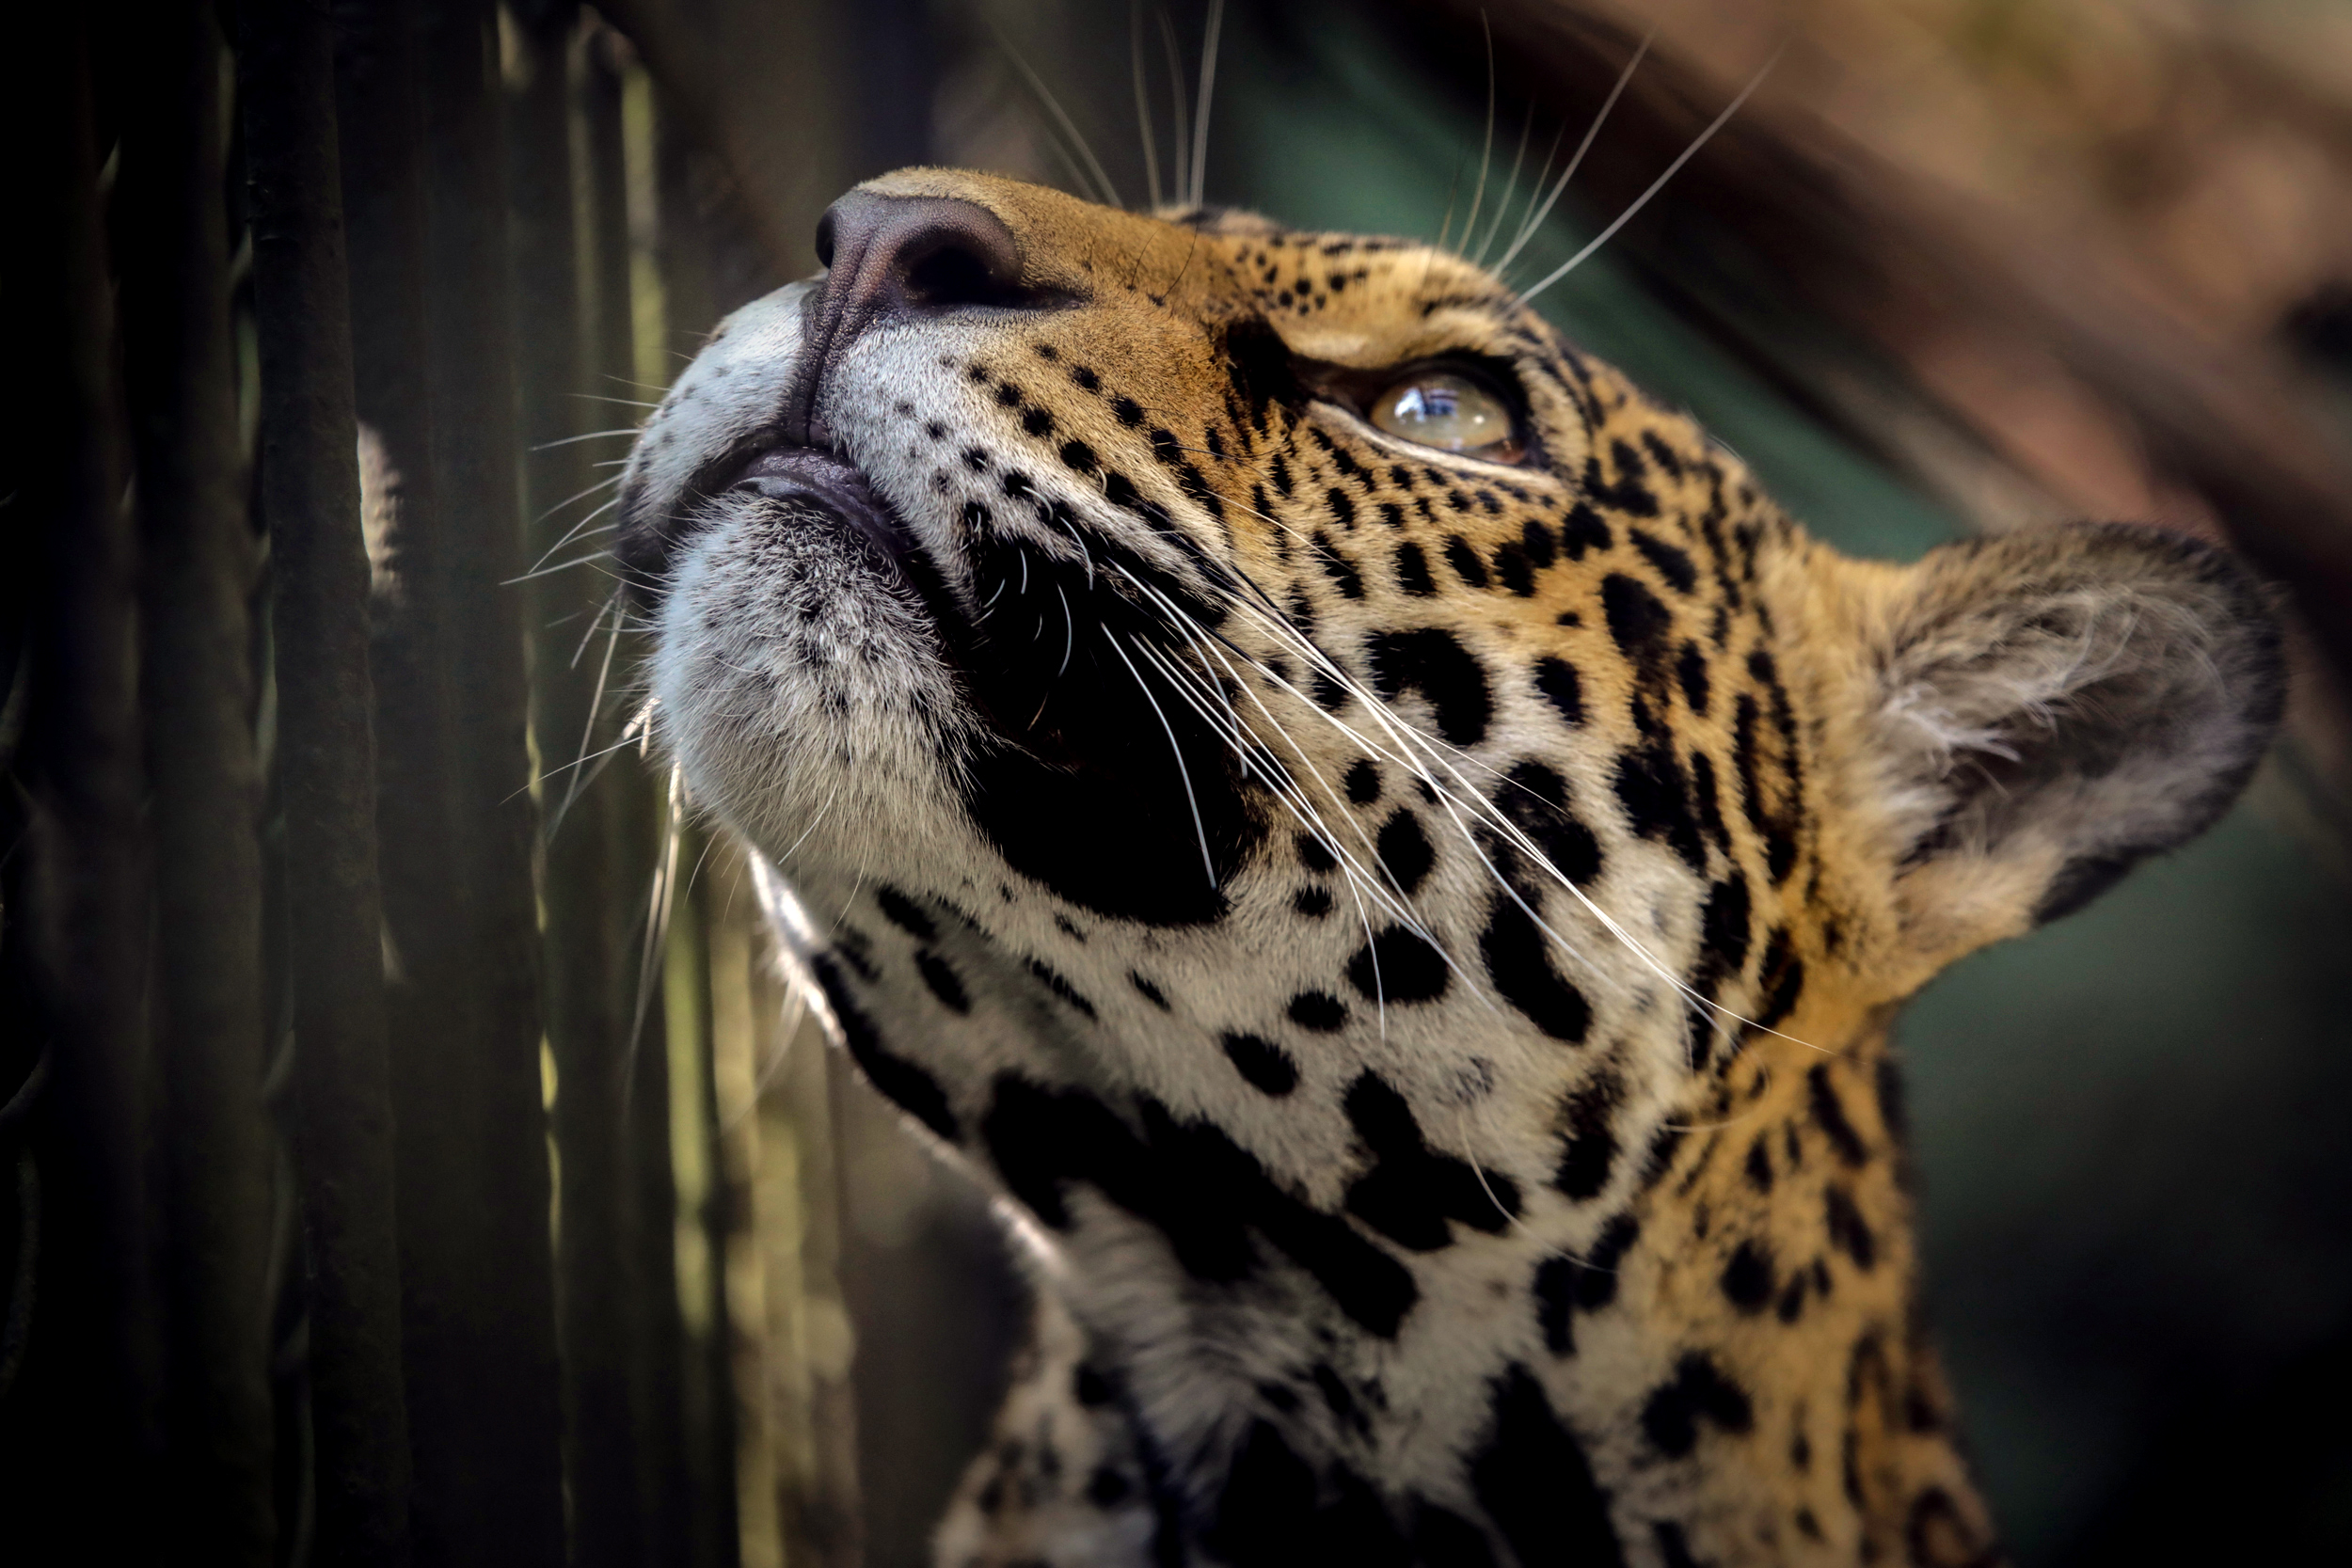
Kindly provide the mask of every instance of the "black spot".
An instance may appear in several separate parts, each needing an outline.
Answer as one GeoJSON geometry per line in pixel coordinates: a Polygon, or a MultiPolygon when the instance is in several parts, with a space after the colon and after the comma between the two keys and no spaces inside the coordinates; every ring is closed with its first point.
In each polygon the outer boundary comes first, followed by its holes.
{"type": "Polygon", "coordinates": [[[1378,766],[1368,759],[1359,759],[1351,765],[1344,778],[1344,786],[1349,800],[1356,805],[1367,805],[1378,800],[1382,787],[1378,766]]]}
{"type": "Polygon", "coordinates": [[[1130,972],[1128,978],[1136,990],[1148,1001],[1164,1012],[1170,1010],[1170,1006],[1167,998],[1156,985],[1137,973],[1130,972]]]}
{"type": "Polygon", "coordinates": [[[930,949],[917,951],[915,962],[920,976],[938,1000],[956,1014],[968,1014],[970,1006],[969,999],[960,978],[945,959],[930,949]]]}
{"type": "Polygon", "coordinates": [[[1299,860],[1308,870],[1318,873],[1327,873],[1336,868],[1338,862],[1329,846],[1319,836],[1311,832],[1302,832],[1297,835],[1296,844],[1299,860]]]}
{"type": "Polygon", "coordinates": [[[1574,1318],[1577,1287],[1581,1270],[1579,1260],[1570,1254],[1549,1256],[1537,1266],[1533,1287],[1538,1302],[1538,1323],[1544,1334],[1547,1347],[1557,1357],[1575,1354],[1574,1318]]]}
{"type": "Polygon", "coordinates": [[[1481,940],[1481,954],[1498,992],[1548,1036],[1570,1043],[1581,1043],[1590,1028],[1591,1006],[1579,989],[1557,974],[1549,959],[1549,939],[1518,900],[1505,893],[1494,897],[1481,940]]]}
{"type": "Polygon", "coordinates": [[[1054,994],[1091,1022],[1099,1016],[1091,1003],[1074,989],[1068,980],[1041,960],[1032,958],[1027,963],[1028,971],[1054,994]]]}
{"type": "Polygon", "coordinates": [[[1675,1157],[1686,1136],[1686,1129],[1662,1124],[1653,1134],[1641,1176],[1641,1187],[1645,1190],[1658,1183],[1671,1170],[1675,1157]]]}
{"type": "Polygon", "coordinates": [[[1614,485],[1603,481],[1598,456],[1587,458],[1583,489],[1600,503],[1635,516],[1656,516],[1660,509],[1655,496],[1642,481],[1647,470],[1638,452],[1628,443],[1620,439],[1613,444],[1612,454],[1622,477],[1614,485]]]}
{"type": "Polygon", "coordinates": [[[1431,703],[1440,735],[1448,743],[1461,748],[1475,745],[1485,737],[1492,710],[1491,694],[1485,670],[1451,633],[1435,627],[1398,632],[1380,632],[1371,638],[1370,663],[1375,685],[1383,700],[1391,701],[1405,689],[1417,689],[1431,703]]]}
{"type": "Polygon", "coordinates": [[[1522,547],[1532,565],[1539,571],[1550,567],[1556,559],[1557,544],[1551,531],[1540,521],[1531,517],[1525,521],[1522,530],[1522,547]]]}
{"type": "Polygon", "coordinates": [[[1327,992],[1312,990],[1294,996],[1288,1006],[1287,1014],[1291,1021],[1303,1028],[1321,1033],[1335,1032],[1344,1025],[1347,1016],[1346,1005],[1340,999],[1327,992]]]}
{"type": "Polygon", "coordinates": [[[1085,1494],[1089,1502],[1097,1508],[1111,1509],[1129,1497],[1131,1486],[1127,1480],[1115,1470],[1105,1466],[1098,1466],[1089,1478],[1085,1494]]]}
{"type": "Polygon", "coordinates": [[[1750,894],[1744,874],[1735,869],[1726,879],[1711,884],[1701,920],[1702,949],[1711,958],[1719,961],[1724,974],[1736,973],[1744,963],[1752,938],[1750,894]]]}
{"type": "Polygon", "coordinates": [[[1693,714],[1704,717],[1708,711],[1710,694],[1709,675],[1706,658],[1695,642],[1685,641],[1677,663],[1677,674],[1687,702],[1693,714]]]}
{"type": "Polygon", "coordinates": [[[1534,595],[1535,583],[1533,565],[1523,548],[1516,543],[1508,543],[1497,548],[1494,558],[1495,577],[1517,595],[1525,597],[1534,595]]]}
{"type": "Polygon", "coordinates": [[[1343,489],[1332,487],[1327,491],[1327,502],[1334,521],[1344,530],[1352,530],[1355,525],[1355,503],[1343,489]]]}
{"type": "Polygon", "coordinates": [[[1492,1428],[1486,1445],[1470,1462],[1470,1478],[1474,1495],[1521,1565],[1576,1564],[1576,1568],[1623,1568],[1624,1551],[1610,1519],[1608,1495],[1597,1486],[1586,1451],[1552,1410],[1539,1383],[1526,1368],[1515,1365],[1493,1384],[1492,1428]]]}
{"type": "Polygon", "coordinates": [[[1783,1323],[1795,1323],[1802,1315],[1806,1294],[1807,1275],[1802,1270],[1791,1275],[1781,1294],[1776,1309],[1776,1315],[1783,1323]]]}
{"type": "MultiPolygon", "coordinates": [[[[1581,888],[1598,877],[1603,861],[1595,834],[1568,811],[1565,780],[1545,764],[1531,760],[1515,765],[1494,798],[1497,810],[1533,844],[1553,869],[1581,888]]],[[[1523,883],[1515,879],[1514,884],[1531,903],[1536,902],[1541,879],[1523,883]]],[[[1496,845],[1498,863],[1512,860],[1506,846],[1496,845]]]]}
{"type": "Polygon", "coordinates": [[[1582,1259],[1573,1296],[1579,1311],[1593,1312],[1607,1307],[1615,1300],[1618,1289],[1618,1272],[1624,1257],[1639,1236],[1639,1222],[1629,1213],[1612,1218],[1590,1252],[1582,1259]]]}
{"type": "Polygon", "coordinates": [[[1398,925],[1386,927],[1351,958],[1346,970],[1351,984],[1367,999],[1391,1004],[1434,1001],[1445,994],[1451,976],[1442,956],[1422,936],[1398,925]]]}
{"type": "Polygon", "coordinates": [[[1299,1082],[1296,1067],[1280,1048],[1256,1036],[1241,1033],[1226,1033],[1220,1037],[1220,1046],[1246,1081],[1269,1096],[1280,1097],[1291,1093],[1299,1082]]]}
{"type": "Polygon", "coordinates": [[[1538,690],[1570,725],[1581,725],[1584,718],[1581,678],[1575,666],[1558,657],[1547,657],[1537,661],[1535,680],[1538,690]]]}
{"type": "Polygon", "coordinates": [[[1770,1155],[1768,1134],[1758,1134],[1751,1143],[1744,1164],[1745,1174],[1750,1183],[1758,1193],[1770,1193],[1773,1184],[1774,1173],[1770,1155]]]}
{"type": "MultiPolygon", "coordinates": [[[[1706,849],[1699,833],[1688,781],[1671,737],[1662,728],[1617,755],[1613,787],[1633,829],[1643,837],[1665,842],[1695,871],[1704,872],[1707,864],[1706,849]]],[[[1637,721],[1645,709],[1638,696],[1635,700],[1637,721]]]]}
{"type": "Polygon", "coordinates": [[[1833,1183],[1824,1192],[1825,1222],[1832,1243],[1848,1255],[1859,1269],[1867,1272],[1874,1268],[1876,1258],[1876,1238],[1847,1189],[1833,1183]]]}
{"type": "Polygon", "coordinates": [[[1295,911],[1310,918],[1320,918],[1328,914],[1333,907],[1331,895],[1325,888],[1311,886],[1302,889],[1294,895],[1293,905],[1295,911]]]}
{"type": "Polygon", "coordinates": [[[1858,1167],[1867,1163],[1869,1152],[1851,1120],[1823,1064],[1817,1063],[1807,1070],[1808,1105],[1813,1121],[1820,1127],[1840,1160],[1850,1167],[1858,1167]]]}
{"type": "Polygon", "coordinates": [[[1713,762],[1709,754],[1703,750],[1694,749],[1690,755],[1691,793],[1702,832],[1728,854],[1732,846],[1722,812],[1713,762]]]}
{"type": "Polygon", "coordinates": [[[1109,1403],[1115,1395],[1111,1385],[1096,1368],[1082,1362],[1075,1369],[1073,1385],[1073,1397],[1083,1408],[1099,1408],[1109,1403]]]}
{"type": "Polygon", "coordinates": [[[1769,1251],[1761,1243],[1744,1239],[1732,1253],[1721,1279],[1722,1290],[1732,1304],[1743,1312],[1753,1313],[1762,1310],[1773,1293],[1775,1283],[1773,1264],[1769,1251]]]}
{"type": "Polygon", "coordinates": [[[1394,557],[1394,568],[1399,587],[1406,594],[1415,596],[1431,596],[1437,592],[1425,556],[1420,544],[1407,542],[1397,546],[1394,557]]]}
{"type": "Polygon", "coordinates": [[[1023,418],[1023,426],[1027,435],[1041,437],[1052,432],[1055,422],[1051,414],[1042,408],[1032,407],[1025,411],[1023,418]]]}
{"type": "Polygon", "coordinates": [[[1568,1098],[1563,1115],[1566,1142],[1554,1180],[1555,1187],[1574,1201],[1586,1201],[1598,1195],[1607,1185],[1619,1147],[1612,1119],[1622,1091],[1614,1075],[1601,1072],[1568,1098]]]}
{"type": "Polygon", "coordinates": [[[1602,583],[1603,609],[1608,627],[1620,651],[1642,671],[1654,673],[1662,665],[1665,640],[1673,626],[1672,611],[1640,579],[1619,573],[1611,573],[1602,583]]]}
{"type": "Polygon", "coordinates": [[[1698,1437],[1697,1422],[1703,1418],[1728,1434],[1745,1434],[1754,1425],[1753,1403],[1744,1390],[1725,1376],[1706,1353],[1687,1353],[1677,1363],[1674,1380],[1655,1389],[1645,1402],[1642,1417],[1643,1429],[1652,1444],[1670,1458],[1690,1454],[1698,1437]]]}
{"type": "Polygon", "coordinates": [[[1323,571],[1334,583],[1343,596],[1349,599],[1362,599],[1363,585],[1360,572],[1354,562],[1334,547],[1327,534],[1318,530],[1311,537],[1311,548],[1323,571]]]}
{"type": "Polygon", "coordinates": [[[1072,1221],[1063,1191],[1071,1181],[1090,1184],[1112,1203],[1162,1231],[1181,1267],[1199,1281],[1229,1284],[1253,1275],[1261,1263],[1250,1235],[1259,1234],[1310,1275],[1353,1322],[1376,1336],[1392,1338],[1419,1296],[1410,1272],[1340,1217],[1315,1209],[1275,1182],[1259,1163],[1212,1122],[1182,1121],[1149,1098],[1139,1101],[1140,1132],[1083,1090],[1051,1090],[1009,1073],[998,1078],[981,1133],[1006,1189],[1051,1228],[1066,1229],[1072,1221]]]}
{"type": "Polygon", "coordinates": [[[1457,575],[1470,587],[1483,589],[1489,585],[1489,577],[1483,559],[1458,535],[1449,537],[1445,548],[1446,559],[1457,575]]]}
{"type": "Polygon", "coordinates": [[[1415,814],[1407,809],[1399,809],[1387,819],[1380,831],[1375,844],[1381,863],[1402,895],[1408,896],[1416,893],[1434,864],[1434,851],[1415,814]]]}
{"type": "Polygon", "coordinates": [[[1659,467],[1672,477],[1680,478],[1684,470],[1683,459],[1654,431],[1645,431],[1642,437],[1643,446],[1659,467]]]}
{"type": "Polygon", "coordinates": [[[960,1128],[942,1085],[920,1067],[885,1050],[874,1022],[853,1003],[847,985],[829,958],[818,957],[811,967],[834,1014],[850,1054],[878,1092],[914,1116],[943,1139],[953,1143],[960,1137],[960,1128]]]}
{"type": "Polygon", "coordinates": [[[1679,547],[1656,538],[1644,530],[1629,528],[1629,537],[1642,555],[1677,592],[1688,594],[1696,584],[1696,570],[1689,554],[1679,547]]]}
{"type": "Polygon", "coordinates": [[[1506,1176],[1481,1172],[1461,1159],[1430,1151],[1407,1102],[1398,1091],[1369,1071],[1354,1080],[1343,1103],[1352,1126],[1375,1154],[1373,1166],[1349,1185],[1345,1208],[1374,1228],[1410,1251],[1432,1252],[1452,1244],[1449,1219],[1490,1234],[1501,1232],[1520,1208],[1517,1186],[1506,1176]]]}
{"type": "Polygon", "coordinates": [[[877,903],[887,919],[906,932],[924,942],[936,941],[936,926],[927,912],[910,897],[888,884],[881,884],[876,889],[877,903]]]}
{"type": "Polygon", "coordinates": [[[1562,546],[1571,560],[1581,561],[1588,549],[1606,550],[1613,546],[1613,536],[1607,524],[1589,504],[1579,502],[1570,508],[1563,519],[1559,532],[1562,546]]]}

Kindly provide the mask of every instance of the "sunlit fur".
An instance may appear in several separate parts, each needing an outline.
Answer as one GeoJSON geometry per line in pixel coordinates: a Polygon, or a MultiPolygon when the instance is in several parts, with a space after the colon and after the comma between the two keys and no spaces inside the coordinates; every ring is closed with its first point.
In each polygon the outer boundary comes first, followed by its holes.
{"type": "Polygon", "coordinates": [[[820,278],[732,317],[647,423],[622,493],[659,628],[657,726],[698,804],[773,858],[811,922],[796,940],[862,1066],[941,1149],[1001,1193],[1047,1305],[1038,1350],[941,1535],[943,1563],[1987,1561],[1994,1550],[1922,1324],[1887,1025],[1895,1006],[1950,960],[2087,898],[2132,859],[2199,831],[2240,785],[2277,717],[2278,652],[2262,594],[2219,554],[2148,531],[2082,528],[1947,548],[1915,568],[1852,562],[1807,539],[1696,426],[1576,350],[1486,273],[1417,243],[1292,233],[1244,214],[1134,215],[977,174],[913,169],[863,189],[976,202],[1012,231],[1035,305],[915,311],[834,344],[816,395],[817,428],[883,496],[977,646],[1044,670],[1037,713],[985,710],[993,686],[886,557],[824,511],[725,489],[725,474],[775,436],[820,278]],[[1005,748],[1077,766],[1110,799],[1177,802],[1079,847],[1098,869],[1226,863],[1209,916],[1149,924],[1014,870],[971,803],[976,769],[1005,748]],[[1315,366],[1380,369],[1455,354],[1506,366],[1525,393],[1532,460],[1508,468],[1411,446],[1313,392],[1315,366]],[[1216,739],[1227,761],[1175,792],[1153,718],[1216,739]],[[1216,790],[1245,826],[1196,854],[1183,803],[1216,790]],[[1087,749],[1112,723],[1143,739],[1112,757],[1087,749]]]}

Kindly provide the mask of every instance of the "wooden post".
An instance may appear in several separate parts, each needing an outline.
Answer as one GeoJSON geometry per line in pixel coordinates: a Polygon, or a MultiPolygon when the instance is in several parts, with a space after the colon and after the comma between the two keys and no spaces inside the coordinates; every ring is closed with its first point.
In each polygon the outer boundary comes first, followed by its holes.
{"type": "MultiPolygon", "coordinates": [[[[125,112],[114,203],[121,249],[121,305],[141,527],[140,653],[156,891],[158,1076],[169,1492],[174,1526],[219,1564],[269,1565],[277,1528],[269,1359],[272,1133],[261,1099],[267,1028],[263,998],[262,873],[250,603],[260,561],[245,501],[230,332],[219,33],[209,3],[134,7],[121,79],[125,112]]],[[[356,497],[348,497],[339,518],[357,546],[356,497]]],[[[276,461],[300,463],[279,445],[276,461]]]]}
{"type": "Polygon", "coordinates": [[[318,1560],[391,1568],[408,1561],[410,1453],[403,1365],[393,1134],[383,989],[383,914],[377,878],[374,743],[368,631],[369,563],[361,528],[354,420],[352,344],[331,47],[322,8],[304,0],[250,0],[241,8],[240,62],[252,207],[256,303],[262,372],[262,494],[271,531],[279,720],[278,773],[287,833],[289,959],[294,994],[299,1164],[306,1224],[318,1560]]]}
{"type": "Polygon", "coordinates": [[[101,214],[87,45],[78,18],[56,30],[63,48],[20,50],[0,104],[14,251],[5,325],[15,411],[8,422],[11,493],[4,522],[11,559],[36,588],[24,601],[24,727],[13,771],[26,791],[26,843],[9,865],[11,978],[51,1065],[27,1133],[41,1194],[40,1272],[35,1309],[8,1354],[18,1365],[0,1456],[12,1550],[31,1559],[139,1563],[157,1560],[151,1510],[79,1507],[93,1474],[136,1497],[161,1494],[160,1354],[146,1206],[150,1061],[145,1001],[151,904],[142,809],[145,787],[137,696],[135,533],[125,499],[129,467],[107,249],[101,214]]]}
{"type": "Polygon", "coordinates": [[[606,721],[632,671],[622,660],[620,587],[601,560],[610,483],[592,458],[627,452],[627,436],[586,439],[589,431],[634,425],[629,407],[597,401],[579,281],[581,259],[570,71],[580,12],[566,0],[516,6],[507,76],[517,341],[530,563],[529,626],[533,651],[532,714],[545,834],[544,920],[548,1037],[557,1071],[553,1114],[559,1158],[558,1297],[563,1331],[567,1488],[574,1568],[634,1568],[644,1552],[644,1493],[632,1404],[632,1351],[639,1314],[632,1237],[628,1034],[634,1000],[625,926],[612,916],[628,880],[617,856],[619,787],[635,759],[605,756],[619,725],[606,721]]]}
{"type": "Polygon", "coordinates": [[[403,1148],[403,1255],[409,1286],[407,1325],[416,1437],[418,1555],[424,1562],[554,1568],[564,1557],[559,1371],[553,1303],[550,1187],[542,1085],[533,849],[536,828],[526,746],[526,669],[517,579],[523,571],[511,335],[512,288],[491,8],[482,0],[443,0],[423,8],[420,55],[426,200],[425,285],[432,465],[446,522],[439,576],[453,807],[447,841],[432,848],[456,866],[460,892],[454,976],[469,1027],[437,1037],[400,1040],[394,1076],[403,1148]]]}
{"type": "MultiPolygon", "coordinates": [[[[631,1338],[630,1394],[645,1562],[662,1567],[686,1560],[691,1535],[681,1394],[685,1362],[675,1253],[676,1196],[672,1163],[666,1014],[660,963],[645,963],[663,800],[646,764],[634,746],[612,763],[601,783],[612,832],[610,922],[621,961],[627,1029],[622,1038],[628,1218],[624,1230],[630,1249],[614,1291],[628,1301],[631,1338]]],[[[624,129],[624,41],[601,26],[587,37],[580,54],[580,110],[588,229],[586,234],[591,378],[579,388],[591,416],[616,425],[635,423],[631,403],[649,394],[637,385],[628,155],[624,129]]],[[[618,658],[632,666],[643,654],[637,637],[626,631],[618,658]]]]}

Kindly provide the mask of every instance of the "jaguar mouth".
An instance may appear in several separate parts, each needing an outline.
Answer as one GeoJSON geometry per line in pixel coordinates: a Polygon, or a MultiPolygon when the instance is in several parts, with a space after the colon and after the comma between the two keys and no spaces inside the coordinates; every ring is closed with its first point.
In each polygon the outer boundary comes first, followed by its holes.
{"type": "Polygon", "coordinates": [[[885,559],[902,569],[916,548],[911,531],[872,485],[864,472],[834,451],[817,447],[777,446],[760,451],[718,487],[721,494],[745,494],[821,512],[847,524],[872,543],[885,559]]]}
{"type": "Polygon", "coordinates": [[[624,498],[629,519],[614,547],[614,556],[643,602],[649,605],[662,598],[679,554],[708,522],[706,507],[729,497],[755,497],[837,521],[866,540],[895,575],[928,598],[932,576],[913,531],[856,466],[828,447],[781,443],[736,452],[706,466],[670,507],[646,506],[643,497],[624,498]]]}

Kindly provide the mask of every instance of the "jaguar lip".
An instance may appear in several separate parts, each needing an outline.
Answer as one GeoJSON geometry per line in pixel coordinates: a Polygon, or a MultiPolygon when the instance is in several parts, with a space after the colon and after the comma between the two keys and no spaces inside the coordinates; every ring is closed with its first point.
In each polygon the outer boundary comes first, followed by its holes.
{"type": "Polygon", "coordinates": [[[902,566],[916,546],[905,527],[860,469],[834,451],[814,447],[780,446],[761,451],[734,474],[721,489],[756,494],[771,500],[801,503],[840,518],[871,541],[890,562],[902,566]]]}

